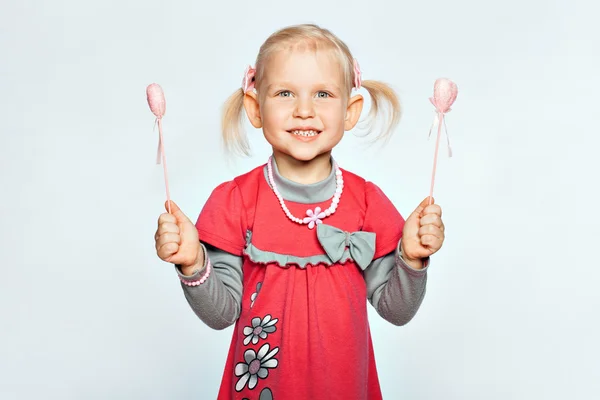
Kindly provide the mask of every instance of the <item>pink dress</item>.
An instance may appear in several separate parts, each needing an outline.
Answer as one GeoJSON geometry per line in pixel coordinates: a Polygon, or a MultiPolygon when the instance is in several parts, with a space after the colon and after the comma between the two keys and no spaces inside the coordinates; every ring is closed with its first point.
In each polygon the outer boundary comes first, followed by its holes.
{"type": "MultiPolygon", "coordinates": [[[[344,189],[337,211],[322,222],[346,232],[330,240],[342,240],[341,246],[347,248],[340,260],[331,260],[317,235],[317,228],[312,229],[288,220],[263,174],[263,165],[251,171],[217,187],[210,196],[198,219],[196,226],[202,241],[243,258],[243,289],[241,314],[236,323],[218,397],[222,399],[274,400],[339,399],[382,399],[367,315],[367,292],[362,267],[355,260],[360,248],[352,249],[353,232],[371,232],[376,235],[374,259],[395,251],[401,236],[404,220],[390,201],[378,187],[356,175],[344,170],[344,189]]],[[[304,204],[285,201],[293,216],[305,217],[307,209],[328,208],[331,200],[322,203],[304,204]]]]}

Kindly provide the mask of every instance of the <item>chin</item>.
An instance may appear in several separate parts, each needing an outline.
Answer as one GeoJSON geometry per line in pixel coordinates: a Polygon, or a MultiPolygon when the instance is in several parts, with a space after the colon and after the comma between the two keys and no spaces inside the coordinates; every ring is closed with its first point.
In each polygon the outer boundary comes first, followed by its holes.
{"type": "Polygon", "coordinates": [[[311,148],[304,149],[300,149],[296,148],[294,149],[281,151],[284,153],[298,161],[304,161],[306,162],[311,161],[321,155],[330,151],[319,149],[309,149],[311,148]]]}
{"type": "Polygon", "coordinates": [[[314,152],[307,152],[305,151],[301,152],[295,151],[288,154],[296,160],[301,161],[305,161],[307,162],[312,160],[316,158],[319,154],[320,153],[314,152]]]}

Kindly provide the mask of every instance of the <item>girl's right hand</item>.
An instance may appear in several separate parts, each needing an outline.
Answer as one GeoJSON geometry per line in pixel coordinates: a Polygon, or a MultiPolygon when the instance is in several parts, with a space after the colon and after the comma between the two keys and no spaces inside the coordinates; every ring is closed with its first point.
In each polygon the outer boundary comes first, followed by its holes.
{"type": "MultiPolygon", "coordinates": [[[[204,263],[199,259],[203,256],[197,230],[195,226],[173,201],[171,201],[171,213],[165,213],[161,214],[158,220],[158,228],[155,234],[155,238],[157,255],[164,261],[181,265],[183,269],[204,263]]],[[[168,210],[168,200],[164,208],[168,210]]]]}

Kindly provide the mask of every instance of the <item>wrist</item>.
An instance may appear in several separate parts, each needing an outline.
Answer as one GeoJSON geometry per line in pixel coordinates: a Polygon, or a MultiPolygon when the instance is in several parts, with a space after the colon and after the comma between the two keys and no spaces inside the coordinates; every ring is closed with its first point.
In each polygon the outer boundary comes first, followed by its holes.
{"type": "Polygon", "coordinates": [[[419,270],[423,269],[424,265],[424,260],[422,259],[408,259],[404,257],[401,255],[402,258],[406,264],[410,267],[415,270],[419,270]]]}
{"type": "Polygon", "coordinates": [[[181,270],[182,274],[189,276],[193,275],[197,271],[199,271],[203,269],[205,265],[205,256],[203,246],[199,246],[196,259],[193,263],[189,265],[183,264],[178,264],[177,266],[181,270]]]}
{"type": "Polygon", "coordinates": [[[425,261],[425,259],[419,258],[415,258],[408,256],[403,248],[402,244],[401,243],[400,250],[400,256],[405,263],[412,268],[416,270],[418,270],[423,269],[425,261]]]}

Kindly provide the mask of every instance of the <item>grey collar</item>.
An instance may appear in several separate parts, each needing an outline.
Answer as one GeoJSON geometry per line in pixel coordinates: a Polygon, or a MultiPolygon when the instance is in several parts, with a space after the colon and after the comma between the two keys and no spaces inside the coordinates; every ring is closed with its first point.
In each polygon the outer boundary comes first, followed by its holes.
{"type": "MultiPolygon", "coordinates": [[[[336,188],[335,171],[333,167],[329,176],[322,181],[311,184],[301,184],[290,180],[280,175],[275,159],[273,157],[273,178],[282,197],[286,200],[295,202],[308,204],[321,202],[331,199],[335,193],[336,188]]],[[[270,188],[271,186],[268,180],[268,172],[266,164],[264,170],[264,176],[270,188]]],[[[334,162],[333,157],[330,162],[334,162]]]]}

